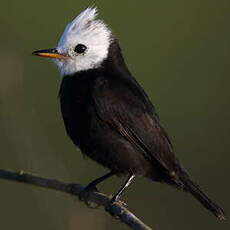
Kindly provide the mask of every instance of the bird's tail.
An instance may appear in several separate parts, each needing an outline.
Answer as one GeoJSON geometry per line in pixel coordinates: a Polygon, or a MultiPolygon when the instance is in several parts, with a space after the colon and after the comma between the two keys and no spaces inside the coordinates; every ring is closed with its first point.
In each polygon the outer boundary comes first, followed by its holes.
{"type": "Polygon", "coordinates": [[[223,209],[221,208],[210,199],[205,193],[201,191],[200,187],[194,182],[193,182],[189,176],[186,172],[183,172],[179,177],[181,182],[183,183],[183,190],[190,193],[206,208],[210,211],[220,220],[224,220],[226,219],[225,214],[223,209]]]}

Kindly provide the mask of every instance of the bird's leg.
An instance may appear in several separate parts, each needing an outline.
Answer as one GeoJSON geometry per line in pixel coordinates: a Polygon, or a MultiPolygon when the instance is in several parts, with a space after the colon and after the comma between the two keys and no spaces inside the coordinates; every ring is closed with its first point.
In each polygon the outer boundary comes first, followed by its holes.
{"type": "Polygon", "coordinates": [[[79,199],[83,201],[85,201],[88,206],[92,206],[91,205],[87,200],[89,192],[96,191],[98,191],[96,186],[103,181],[110,177],[114,175],[114,173],[112,172],[110,172],[106,174],[101,177],[96,179],[89,183],[79,195],[79,199]]]}
{"type": "Polygon", "coordinates": [[[135,176],[134,174],[131,174],[125,182],[124,184],[119,190],[113,197],[111,200],[112,203],[118,200],[126,188],[130,185],[133,180],[134,180],[135,176]]]}
{"type": "Polygon", "coordinates": [[[106,174],[101,177],[98,178],[94,180],[87,185],[84,190],[89,190],[87,191],[92,190],[97,190],[96,185],[100,183],[110,177],[114,175],[114,173],[112,172],[110,172],[106,174]]]}

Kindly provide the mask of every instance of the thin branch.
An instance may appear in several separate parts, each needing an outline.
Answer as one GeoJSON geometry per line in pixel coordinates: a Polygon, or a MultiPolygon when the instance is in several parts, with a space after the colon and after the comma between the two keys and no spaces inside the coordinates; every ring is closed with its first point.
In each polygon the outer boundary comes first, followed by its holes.
{"type": "MultiPolygon", "coordinates": [[[[25,173],[22,171],[18,172],[14,172],[6,170],[0,169],[0,178],[8,180],[11,180],[23,183],[30,184],[41,187],[55,190],[64,192],[79,197],[80,193],[84,190],[83,186],[79,184],[69,183],[63,182],[58,180],[45,178],[32,175],[33,174],[25,173]]],[[[88,192],[87,197],[84,201],[88,203],[93,203],[99,206],[103,206],[107,212],[108,212],[114,217],[122,222],[126,224],[130,227],[135,230],[150,230],[152,229],[145,224],[132,213],[120,202],[111,203],[108,195],[103,194],[99,192],[88,192]]]]}

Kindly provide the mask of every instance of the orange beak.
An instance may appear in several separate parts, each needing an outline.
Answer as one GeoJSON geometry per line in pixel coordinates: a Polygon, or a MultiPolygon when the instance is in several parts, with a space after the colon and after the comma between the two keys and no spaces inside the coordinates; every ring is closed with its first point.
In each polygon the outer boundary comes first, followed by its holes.
{"type": "Polygon", "coordinates": [[[67,55],[62,54],[58,53],[57,49],[53,48],[52,49],[48,49],[42,50],[34,51],[32,54],[37,56],[50,58],[63,59],[69,58],[69,56],[67,55]]]}

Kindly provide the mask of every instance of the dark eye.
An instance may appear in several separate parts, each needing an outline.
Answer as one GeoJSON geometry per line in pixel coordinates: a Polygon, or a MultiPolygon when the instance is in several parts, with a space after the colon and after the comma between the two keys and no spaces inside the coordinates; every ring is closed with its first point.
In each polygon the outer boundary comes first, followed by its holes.
{"type": "Polygon", "coordinates": [[[78,44],[74,49],[75,52],[79,54],[80,54],[84,53],[87,48],[86,46],[82,44],[78,44]]]}

